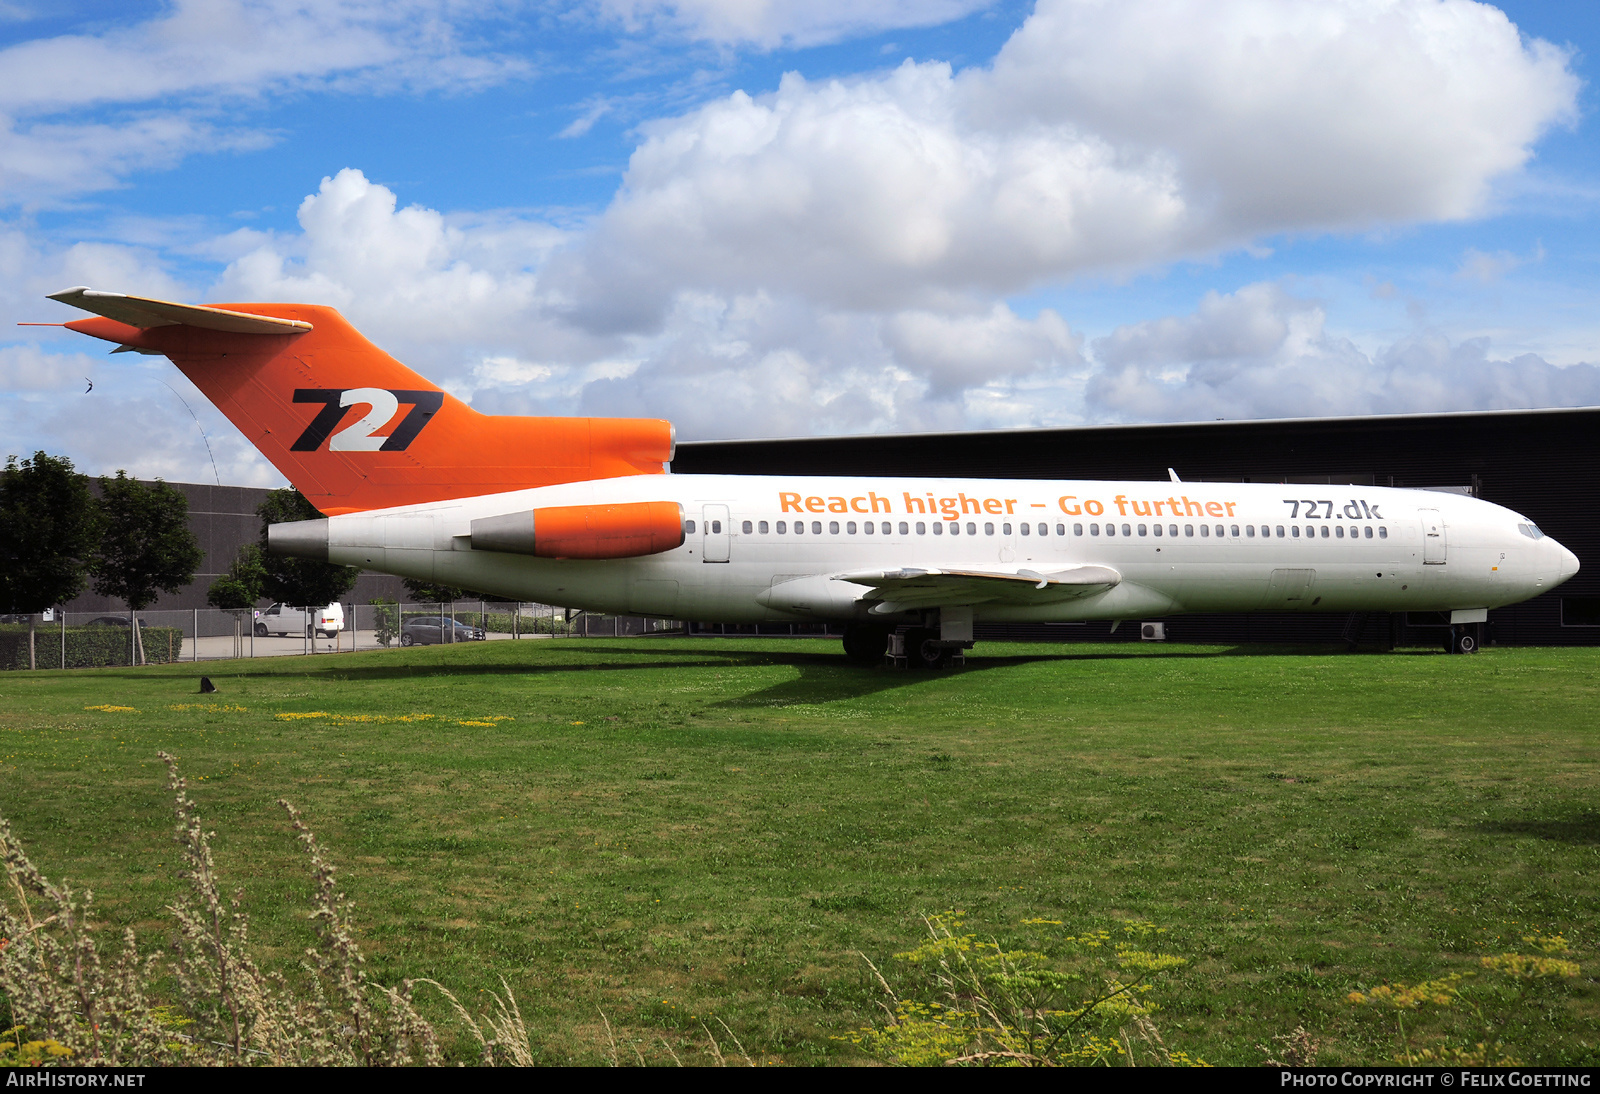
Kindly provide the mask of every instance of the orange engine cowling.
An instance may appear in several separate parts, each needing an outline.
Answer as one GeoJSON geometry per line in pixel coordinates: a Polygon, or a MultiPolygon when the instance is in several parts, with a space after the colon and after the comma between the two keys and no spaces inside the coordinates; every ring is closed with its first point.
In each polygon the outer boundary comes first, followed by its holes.
{"type": "Polygon", "coordinates": [[[684,543],[684,513],[677,502],[638,502],[603,505],[545,507],[517,513],[479,519],[471,522],[472,548],[478,550],[527,554],[548,558],[577,559],[612,559],[645,556],[674,549],[684,543]]]}

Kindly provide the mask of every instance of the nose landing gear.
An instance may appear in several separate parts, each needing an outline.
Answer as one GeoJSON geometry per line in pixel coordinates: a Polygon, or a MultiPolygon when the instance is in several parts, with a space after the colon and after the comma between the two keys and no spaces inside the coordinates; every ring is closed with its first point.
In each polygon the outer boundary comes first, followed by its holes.
{"type": "Polygon", "coordinates": [[[1446,644],[1446,652],[1454,654],[1471,654],[1477,652],[1481,644],[1481,630],[1483,625],[1478,623],[1452,625],[1449,629],[1446,644]]]}

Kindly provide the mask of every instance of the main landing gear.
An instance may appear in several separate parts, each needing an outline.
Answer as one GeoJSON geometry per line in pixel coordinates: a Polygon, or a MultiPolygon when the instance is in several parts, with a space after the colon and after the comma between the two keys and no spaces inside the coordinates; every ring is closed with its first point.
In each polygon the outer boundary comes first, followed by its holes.
{"type": "Polygon", "coordinates": [[[846,656],[855,663],[868,666],[882,664],[892,668],[920,668],[935,671],[964,667],[966,649],[972,646],[971,640],[942,639],[940,629],[928,627],[902,627],[893,629],[867,624],[852,624],[847,626],[843,640],[846,656]]]}

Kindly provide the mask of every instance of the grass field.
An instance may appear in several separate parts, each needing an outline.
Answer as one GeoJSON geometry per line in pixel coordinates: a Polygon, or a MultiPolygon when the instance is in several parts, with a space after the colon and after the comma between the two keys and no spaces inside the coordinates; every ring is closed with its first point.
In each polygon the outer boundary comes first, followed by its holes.
{"type": "Polygon", "coordinates": [[[1218,1064],[1259,1064],[1258,1044],[1303,1025],[1325,1041],[1322,1062],[1386,1062],[1397,1050],[1394,1017],[1346,1002],[1349,991],[1475,970],[1480,956],[1525,948],[1523,935],[1564,933],[1583,974],[1561,981],[1475,978],[1476,1003],[1410,1016],[1419,1047],[1500,1040],[1525,1063],[1570,1064],[1600,1061],[1600,807],[1596,651],[1494,648],[1475,656],[1143,645],[981,645],[965,671],[938,676],[852,668],[828,641],[660,639],[504,643],[206,666],[220,693],[199,697],[195,666],[0,674],[0,809],[46,873],[94,888],[101,918],[163,940],[162,908],[176,890],[171,804],[157,750],[175,752],[207,819],[226,878],[243,887],[262,954],[289,969],[307,942],[309,884],[277,798],[293,800],[339,863],[378,977],[436,977],[471,1002],[505,976],[519,997],[544,1060],[597,1063],[612,1059],[601,1011],[616,1031],[622,1062],[706,1062],[704,1022],[724,1021],[754,1058],[798,1064],[868,1060],[840,1036],[882,1016],[867,956],[899,987],[915,989],[916,971],[893,957],[925,935],[922,914],[963,910],[970,931],[1019,939],[1021,919],[1042,915],[1086,928],[1134,917],[1167,926],[1163,947],[1192,961],[1156,993],[1166,1042],[1218,1064]]]}

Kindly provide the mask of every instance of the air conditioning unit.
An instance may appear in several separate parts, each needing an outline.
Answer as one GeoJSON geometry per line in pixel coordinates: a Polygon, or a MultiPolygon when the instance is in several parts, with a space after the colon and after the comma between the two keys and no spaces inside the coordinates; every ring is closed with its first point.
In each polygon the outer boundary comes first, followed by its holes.
{"type": "Polygon", "coordinates": [[[1152,641],[1165,641],[1165,623],[1157,622],[1148,622],[1141,624],[1141,639],[1152,641]]]}

